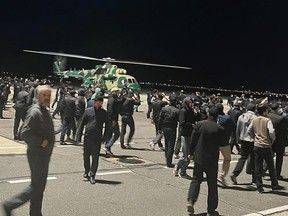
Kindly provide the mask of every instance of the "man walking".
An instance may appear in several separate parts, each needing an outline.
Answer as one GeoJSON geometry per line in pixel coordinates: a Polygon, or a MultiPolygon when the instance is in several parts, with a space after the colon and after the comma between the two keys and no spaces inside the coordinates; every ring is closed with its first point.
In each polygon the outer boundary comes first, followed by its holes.
{"type": "Polygon", "coordinates": [[[190,153],[191,157],[194,153],[194,168],[193,175],[188,194],[188,204],[187,209],[190,214],[194,214],[194,205],[198,198],[200,190],[200,186],[203,180],[203,175],[204,171],[206,174],[208,189],[208,194],[207,207],[208,215],[217,215],[218,199],[217,179],[218,171],[219,147],[225,145],[225,139],[224,128],[217,123],[218,111],[216,107],[211,107],[208,112],[208,119],[201,121],[196,124],[191,136],[191,144],[190,153]]]}
{"type": "Polygon", "coordinates": [[[255,117],[250,124],[247,130],[249,135],[254,138],[254,142],[255,164],[255,173],[257,189],[260,194],[264,192],[262,179],[263,165],[264,160],[268,167],[269,174],[271,181],[272,190],[280,190],[284,188],[278,185],[278,181],[275,170],[272,151],[272,144],[275,139],[275,133],[271,119],[268,118],[268,105],[258,105],[257,109],[259,116],[255,117]]]}
{"type": "Polygon", "coordinates": [[[85,126],[84,143],[84,154],[83,152],[84,167],[85,171],[83,177],[89,179],[90,183],[95,185],[95,177],[98,167],[100,151],[102,141],[107,140],[107,137],[110,132],[109,121],[107,113],[102,107],[103,103],[103,96],[97,94],[94,99],[94,106],[86,109],[84,113],[83,117],[78,129],[77,135],[76,142],[79,142],[83,132],[85,126]],[[103,128],[105,124],[105,129],[104,134],[102,134],[103,128]],[[92,164],[90,164],[90,156],[92,156],[92,164]]]}
{"type": "Polygon", "coordinates": [[[20,132],[22,138],[27,144],[27,156],[31,173],[31,183],[24,191],[16,195],[3,203],[3,206],[6,216],[10,216],[13,209],[21,206],[30,200],[30,216],[43,216],[41,211],[42,207],[43,194],[46,186],[49,164],[55,141],[54,128],[52,118],[48,110],[51,98],[51,88],[46,85],[37,87],[37,102],[29,109],[22,128],[20,132]]]}

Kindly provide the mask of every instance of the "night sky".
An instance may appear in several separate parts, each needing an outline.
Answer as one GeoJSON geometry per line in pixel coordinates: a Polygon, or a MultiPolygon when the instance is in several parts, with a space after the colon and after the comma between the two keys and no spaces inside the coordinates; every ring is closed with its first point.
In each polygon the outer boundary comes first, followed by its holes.
{"type": "MultiPolygon", "coordinates": [[[[192,70],[183,70],[121,64],[116,65],[124,68],[140,82],[150,81],[164,83],[173,80],[180,84],[196,86],[217,87],[232,89],[242,88],[256,90],[267,90],[288,93],[286,73],[288,69],[288,21],[287,4],[283,1],[234,1],[172,0],[160,1],[128,0],[124,1],[116,0],[100,0],[64,1],[22,1],[18,3],[11,1],[1,6],[0,33],[0,72],[6,71],[18,73],[52,74],[52,68],[53,56],[41,55],[22,52],[23,49],[59,52],[89,56],[97,58],[110,57],[121,60],[127,60],[192,67],[192,70]]],[[[67,62],[67,68],[88,69],[93,68],[99,62],[69,58],[67,62]]]]}

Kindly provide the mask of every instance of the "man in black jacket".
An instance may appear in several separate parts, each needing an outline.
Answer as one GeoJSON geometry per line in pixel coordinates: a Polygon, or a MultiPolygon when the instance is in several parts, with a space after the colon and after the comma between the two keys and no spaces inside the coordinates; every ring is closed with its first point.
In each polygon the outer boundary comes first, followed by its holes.
{"type": "Polygon", "coordinates": [[[81,137],[85,126],[84,143],[84,151],[83,155],[84,163],[84,167],[85,171],[83,177],[89,179],[91,184],[96,184],[95,177],[98,168],[99,158],[101,146],[102,141],[107,140],[107,137],[110,132],[109,121],[107,113],[102,107],[103,103],[103,95],[96,95],[94,99],[94,106],[86,109],[84,113],[83,117],[78,129],[76,140],[78,143],[81,137]],[[90,166],[90,156],[92,156],[92,163],[90,166]],[[105,125],[104,135],[103,133],[104,125],[105,125]]]}
{"type": "Polygon", "coordinates": [[[271,120],[275,131],[275,140],[272,145],[272,150],[276,155],[276,173],[278,180],[283,180],[283,176],[281,176],[281,172],[283,163],[283,158],[285,150],[288,140],[287,141],[287,136],[288,120],[287,116],[283,115],[283,113],[278,103],[273,103],[271,106],[271,110],[268,115],[268,116],[271,120]]]}
{"type": "Polygon", "coordinates": [[[122,97],[120,97],[120,89],[119,89],[115,87],[111,89],[111,93],[108,97],[107,107],[107,111],[109,119],[111,130],[111,132],[105,143],[104,152],[105,150],[106,155],[108,155],[112,156],[113,154],[111,150],[111,148],[120,135],[120,131],[119,124],[118,122],[119,118],[120,107],[122,103],[122,97]]]}
{"type": "Polygon", "coordinates": [[[120,109],[121,121],[122,122],[120,134],[120,145],[122,149],[127,149],[131,148],[130,143],[134,135],[135,131],[135,124],[133,116],[134,110],[134,105],[140,105],[140,101],[137,95],[133,94],[133,92],[129,91],[128,93],[124,93],[124,98],[120,109]],[[130,127],[130,131],[128,136],[126,145],[124,145],[124,138],[126,133],[126,129],[127,125],[130,127]]]}
{"type": "Polygon", "coordinates": [[[165,150],[166,166],[169,168],[173,168],[174,166],[172,163],[172,159],[175,145],[177,129],[179,118],[179,110],[180,109],[176,108],[176,100],[177,98],[173,95],[171,95],[169,99],[170,100],[170,104],[162,108],[160,114],[159,118],[158,125],[159,130],[163,132],[165,141],[165,150]]]}
{"type": "Polygon", "coordinates": [[[162,93],[158,93],[156,98],[152,105],[152,112],[151,123],[154,124],[156,133],[156,138],[152,141],[149,144],[152,150],[154,151],[155,149],[155,145],[158,144],[158,147],[162,150],[164,150],[163,146],[161,142],[163,135],[160,131],[158,127],[158,122],[161,109],[165,106],[169,104],[168,103],[167,101],[163,101],[164,94],[162,93]]]}
{"type": "Polygon", "coordinates": [[[198,198],[200,190],[200,186],[203,180],[203,173],[206,173],[208,189],[208,204],[207,208],[208,214],[217,214],[218,198],[217,180],[218,170],[219,147],[225,145],[225,141],[224,128],[217,123],[218,111],[216,107],[211,107],[208,112],[208,119],[198,122],[195,126],[191,136],[191,141],[190,156],[195,155],[193,156],[194,162],[194,166],[193,175],[188,194],[188,204],[187,209],[190,214],[194,214],[194,205],[198,198]]]}
{"type": "Polygon", "coordinates": [[[72,89],[73,90],[70,90],[63,100],[63,101],[61,104],[61,110],[63,110],[63,120],[60,138],[60,143],[61,145],[65,145],[66,144],[64,141],[65,135],[67,132],[67,140],[70,141],[71,141],[70,137],[71,131],[72,129],[73,136],[73,140],[75,139],[76,131],[75,116],[76,118],[76,99],[75,97],[76,91],[72,89]]]}
{"type": "Polygon", "coordinates": [[[28,106],[28,99],[30,86],[29,85],[25,85],[24,89],[20,91],[17,95],[15,99],[15,103],[14,107],[15,111],[14,128],[13,130],[14,134],[14,140],[17,140],[18,138],[18,130],[21,119],[24,122],[25,117],[27,112],[28,106]]]}

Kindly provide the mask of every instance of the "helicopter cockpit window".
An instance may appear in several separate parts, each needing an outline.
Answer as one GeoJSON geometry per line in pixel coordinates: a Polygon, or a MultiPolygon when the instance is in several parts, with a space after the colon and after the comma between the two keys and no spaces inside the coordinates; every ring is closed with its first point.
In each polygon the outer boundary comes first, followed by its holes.
{"type": "Polygon", "coordinates": [[[127,79],[127,82],[130,84],[137,84],[138,82],[134,79],[127,79]]]}
{"type": "Polygon", "coordinates": [[[107,70],[107,68],[99,68],[96,70],[96,74],[105,74],[107,70]]]}

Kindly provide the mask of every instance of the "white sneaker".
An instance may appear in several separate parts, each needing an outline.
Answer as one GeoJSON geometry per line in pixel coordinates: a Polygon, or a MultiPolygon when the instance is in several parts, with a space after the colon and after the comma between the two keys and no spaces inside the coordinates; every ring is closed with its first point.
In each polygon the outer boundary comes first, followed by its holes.
{"type": "Polygon", "coordinates": [[[225,178],[223,176],[219,176],[221,177],[218,177],[217,181],[218,179],[218,183],[219,181],[223,186],[227,187],[228,185],[225,178]]]}
{"type": "Polygon", "coordinates": [[[179,170],[177,170],[177,166],[176,164],[173,170],[174,177],[178,177],[179,176],[179,172],[178,174],[179,170]]]}
{"type": "Polygon", "coordinates": [[[194,203],[192,201],[188,201],[187,206],[187,210],[189,214],[194,214],[194,203]]]}
{"type": "Polygon", "coordinates": [[[152,151],[155,151],[155,145],[153,141],[152,140],[149,144],[152,151]]]}

